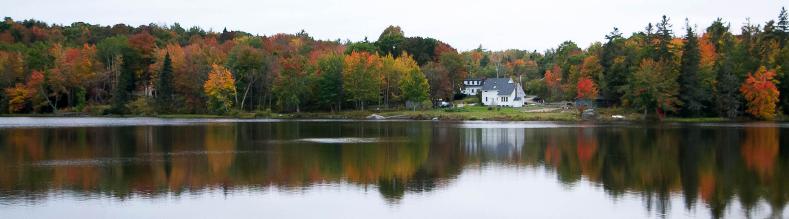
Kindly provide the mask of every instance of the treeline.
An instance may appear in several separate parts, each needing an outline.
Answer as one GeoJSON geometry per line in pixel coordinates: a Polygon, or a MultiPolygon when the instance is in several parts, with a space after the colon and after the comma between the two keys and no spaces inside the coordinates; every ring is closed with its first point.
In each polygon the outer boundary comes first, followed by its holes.
{"type": "Polygon", "coordinates": [[[537,94],[550,100],[596,99],[598,103],[609,104],[660,116],[669,115],[688,117],[717,116],[730,118],[745,116],[762,119],[772,119],[778,114],[789,112],[789,97],[778,93],[788,94],[789,84],[787,69],[789,65],[789,32],[786,8],[781,8],[777,21],[771,20],[762,25],[746,23],[742,26],[740,35],[732,34],[730,25],[719,18],[703,30],[685,21],[685,32],[681,37],[674,33],[670,19],[664,15],[656,24],[649,23],[644,30],[626,37],[616,28],[605,36],[605,41],[594,43],[584,50],[569,40],[543,53],[515,50],[499,52],[489,52],[480,48],[463,54],[466,58],[471,75],[487,77],[495,75],[503,69],[506,74],[521,78],[527,93],[537,94]]]}
{"type": "MultiPolygon", "coordinates": [[[[440,57],[454,57],[456,66],[462,62],[456,50],[436,39],[416,37],[406,39],[398,27],[390,27],[381,35],[382,40],[393,34],[401,38],[396,51],[380,52],[379,48],[393,49],[389,46],[370,42],[348,42],[315,40],[304,32],[293,35],[255,36],[242,32],[207,32],[198,28],[183,29],[177,24],[167,27],[151,24],[134,28],[120,24],[111,27],[77,23],[65,27],[32,20],[16,22],[7,17],[0,27],[0,86],[3,90],[0,103],[3,113],[43,113],[69,111],[118,114],[189,113],[221,113],[272,109],[276,111],[329,110],[341,110],[345,106],[362,109],[371,104],[386,107],[395,107],[411,101],[414,108],[427,105],[430,90],[426,76],[445,78],[446,73],[422,72],[420,65],[440,66],[440,57]]],[[[435,95],[450,99],[453,88],[435,95]]]]}
{"type": "Polygon", "coordinates": [[[512,77],[524,85],[527,92],[552,101],[588,99],[649,114],[692,117],[715,116],[732,118],[741,116],[768,119],[789,111],[789,99],[786,95],[789,83],[779,83],[789,77],[782,66],[789,66],[789,32],[786,9],[782,8],[777,19],[763,24],[744,24],[739,35],[731,33],[731,25],[719,18],[703,30],[685,21],[685,33],[675,34],[667,16],[626,38],[616,27],[604,40],[583,49],[570,40],[544,52],[519,50],[489,51],[482,48],[461,52],[434,38],[407,37],[399,27],[390,26],[373,42],[366,40],[360,42],[316,40],[305,33],[258,36],[238,31],[211,32],[195,27],[184,29],[180,25],[162,26],[153,24],[133,27],[122,24],[107,26],[74,23],[69,26],[50,25],[36,20],[14,21],[8,17],[0,26],[0,89],[0,113],[43,113],[63,111],[76,111],[100,113],[219,113],[262,110],[283,111],[334,111],[348,109],[418,107],[429,107],[432,101],[457,99],[463,79],[469,77],[512,77]]]}

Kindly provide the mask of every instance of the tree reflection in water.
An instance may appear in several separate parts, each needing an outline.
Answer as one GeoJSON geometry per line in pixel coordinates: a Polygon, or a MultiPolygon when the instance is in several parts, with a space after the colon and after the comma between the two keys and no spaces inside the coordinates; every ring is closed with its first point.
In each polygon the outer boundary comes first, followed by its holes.
{"type": "Polygon", "coordinates": [[[761,200],[768,203],[774,216],[781,216],[789,198],[789,147],[789,134],[781,135],[786,129],[774,124],[751,124],[743,126],[719,126],[667,125],[651,126],[629,125],[532,127],[466,127],[448,123],[418,122],[271,122],[267,123],[227,123],[179,126],[150,126],[0,129],[0,190],[0,200],[7,203],[24,200],[46,199],[49,192],[68,191],[89,197],[108,196],[124,199],[137,195],[152,198],[169,194],[177,195],[216,189],[270,188],[297,190],[319,184],[350,183],[377,190],[391,204],[396,204],[407,194],[433,191],[448,185],[467,168],[480,166],[542,168],[554,173],[568,189],[585,182],[600,186],[613,198],[637,193],[648,210],[665,216],[673,197],[681,197],[688,211],[692,211],[698,201],[702,201],[714,217],[722,217],[727,208],[737,201],[749,215],[761,200]],[[309,138],[327,141],[303,141],[309,138]],[[373,139],[358,142],[352,139],[373,139]]]}

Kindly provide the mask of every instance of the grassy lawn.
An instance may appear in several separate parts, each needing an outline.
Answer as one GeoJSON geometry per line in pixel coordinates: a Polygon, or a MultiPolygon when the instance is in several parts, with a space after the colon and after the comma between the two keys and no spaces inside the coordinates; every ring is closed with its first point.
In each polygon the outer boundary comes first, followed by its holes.
{"type": "Polygon", "coordinates": [[[437,118],[441,120],[494,120],[523,121],[538,120],[543,121],[547,120],[554,121],[577,121],[578,119],[575,113],[569,112],[551,112],[529,113],[525,112],[526,108],[502,108],[489,110],[487,107],[477,106],[472,106],[463,108],[443,109],[422,110],[414,111],[400,111],[379,113],[386,117],[401,116],[412,119],[428,119],[437,118]]]}

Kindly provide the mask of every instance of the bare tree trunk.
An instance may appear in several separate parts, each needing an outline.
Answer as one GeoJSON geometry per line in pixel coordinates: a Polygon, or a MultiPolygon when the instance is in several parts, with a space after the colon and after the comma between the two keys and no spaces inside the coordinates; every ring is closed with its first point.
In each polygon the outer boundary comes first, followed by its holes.
{"type": "Polygon", "coordinates": [[[254,84],[257,79],[256,77],[255,79],[250,82],[245,89],[241,102],[240,106],[240,110],[242,110],[243,112],[244,108],[245,100],[248,94],[248,92],[253,84],[254,84]]]}
{"type": "Polygon", "coordinates": [[[54,115],[55,114],[57,114],[57,108],[55,104],[53,104],[43,87],[43,86],[40,85],[39,88],[41,93],[45,98],[47,100],[48,106],[49,104],[51,108],[52,107],[54,115]]]}

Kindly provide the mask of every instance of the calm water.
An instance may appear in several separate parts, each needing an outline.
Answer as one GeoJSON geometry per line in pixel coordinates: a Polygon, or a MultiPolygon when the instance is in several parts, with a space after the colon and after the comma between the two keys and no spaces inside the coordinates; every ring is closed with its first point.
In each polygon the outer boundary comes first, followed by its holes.
{"type": "Polygon", "coordinates": [[[789,124],[765,123],[733,124],[667,124],[659,125],[520,122],[323,121],[101,119],[0,118],[0,218],[284,218],[632,218],[789,217],[789,124]]]}

